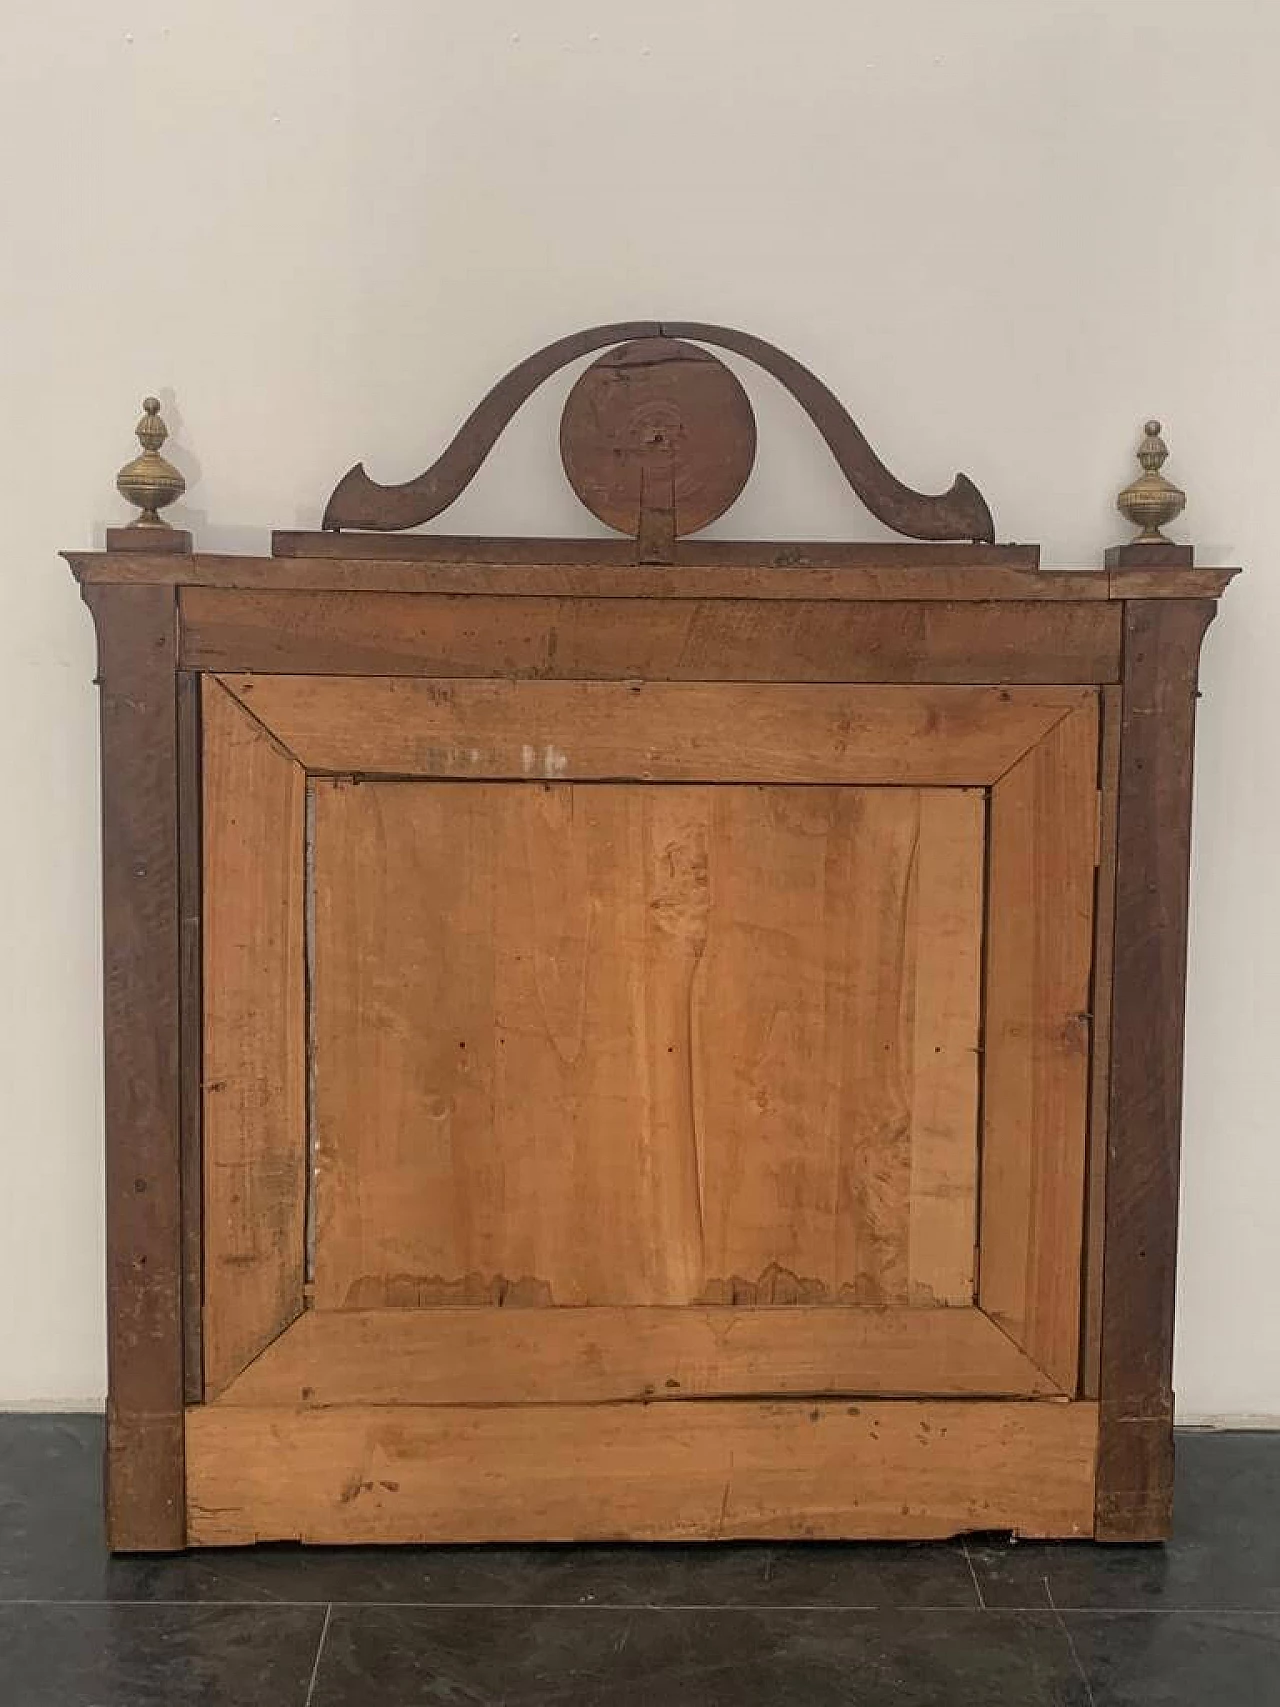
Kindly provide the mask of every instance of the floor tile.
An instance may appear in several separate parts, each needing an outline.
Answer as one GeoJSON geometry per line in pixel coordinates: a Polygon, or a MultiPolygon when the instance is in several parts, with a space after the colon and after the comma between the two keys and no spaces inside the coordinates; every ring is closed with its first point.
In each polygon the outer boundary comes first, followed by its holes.
{"type": "Polygon", "coordinates": [[[1086,1707],[1087,1698],[1062,1628],[1052,1616],[959,1612],[879,1613],[742,1610],[501,1610],[366,1607],[334,1609],[311,1707],[433,1707],[437,1704],[580,1707],[744,1707],[823,1707],[837,1703],[868,1707],[989,1707],[997,1701],[1024,1707],[1086,1707]]]}
{"type": "Polygon", "coordinates": [[[1053,1605],[1062,1608],[1280,1610],[1280,1433],[1183,1433],[1178,1436],[1173,1539],[1163,1546],[1099,1546],[1088,1543],[1041,1544],[969,1541],[969,1550],[986,1604],[1008,1608],[1053,1605]]]}
{"type": "Polygon", "coordinates": [[[1090,1685],[1095,1707],[1280,1707],[1280,1617],[1255,1613],[1131,1613],[1067,1614],[1064,1621],[1090,1685]]]}
{"type": "Polygon", "coordinates": [[[101,1597],[106,1558],[101,1515],[103,1420],[98,1416],[0,1414],[0,1600],[26,1595],[40,1598],[101,1597]]]}
{"type": "Polygon", "coordinates": [[[274,1547],[109,1560],[98,1545],[64,1553],[47,1543],[36,1568],[0,1570],[0,1597],[324,1604],[333,1601],[495,1606],[636,1606],[933,1607],[976,1608],[978,1599],[960,1548],[874,1546],[625,1546],[341,1549],[274,1547]]]}
{"type": "Polygon", "coordinates": [[[324,1621],[323,1609],[145,1606],[37,1606],[0,1604],[0,1698],[6,1707],[250,1707],[304,1707],[324,1621]]]}

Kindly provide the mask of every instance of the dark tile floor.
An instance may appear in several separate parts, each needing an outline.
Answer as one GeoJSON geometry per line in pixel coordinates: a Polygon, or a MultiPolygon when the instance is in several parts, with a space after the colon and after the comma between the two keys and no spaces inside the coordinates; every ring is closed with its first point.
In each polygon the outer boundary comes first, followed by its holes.
{"type": "Polygon", "coordinates": [[[1179,1442],[1178,1538],[1164,1549],[1014,1544],[991,1536],[943,1546],[776,1546],[302,1550],[283,1548],[111,1561],[103,1549],[99,1518],[100,1419],[0,1415],[0,1707],[633,1707],[826,1707],[1193,1707],[1280,1707],[1280,1435],[1183,1435],[1179,1442]]]}

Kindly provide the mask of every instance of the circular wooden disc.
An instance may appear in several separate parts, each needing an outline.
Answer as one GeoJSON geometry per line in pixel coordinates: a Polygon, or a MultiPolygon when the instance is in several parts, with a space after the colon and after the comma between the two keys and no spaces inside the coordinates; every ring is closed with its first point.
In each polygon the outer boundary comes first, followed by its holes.
{"type": "Polygon", "coordinates": [[[756,423],[745,390],[727,366],[699,347],[675,339],[649,338],[620,345],[587,368],[570,391],[561,419],[560,437],[563,468],[577,496],[599,520],[631,536],[639,531],[642,489],[649,507],[662,509],[674,501],[676,534],[690,534],[723,514],[740,494],[752,469],[756,446],[756,423]]]}

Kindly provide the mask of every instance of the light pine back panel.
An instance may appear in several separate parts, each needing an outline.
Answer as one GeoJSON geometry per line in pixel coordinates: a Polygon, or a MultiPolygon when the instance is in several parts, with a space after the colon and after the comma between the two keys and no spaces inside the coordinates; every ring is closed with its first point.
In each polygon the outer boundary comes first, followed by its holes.
{"type": "Polygon", "coordinates": [[[984,798],[978,789],[409,782],[358,783],[315,780],[316,1306],[325,1308],[497,1303],[540,1305],[730,1303],[966,1304],[973,1298],[984,798]]]}

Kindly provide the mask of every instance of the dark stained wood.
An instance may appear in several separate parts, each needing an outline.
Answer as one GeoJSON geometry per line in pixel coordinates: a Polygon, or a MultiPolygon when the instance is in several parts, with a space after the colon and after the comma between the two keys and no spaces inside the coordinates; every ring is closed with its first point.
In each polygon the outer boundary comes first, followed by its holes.
{"type": "Polygon", "coordinates": [[[177,677],[179,838],[179,1022],[180,1133],[182,1172],[183,1308],[184,1380],[186,1403],[198,1403],[204,1396],[202,1334],[203,1272],[201,1107],[202,1103],[202,1050],[200,676],[183,670],[177,677]]]}
{"type": "Polygon", "coordinates": [[[547,345],[525,358],[499,380],[474,409],[436,462],[416,478],[390,487],[372,481],[360,463],[347,472],[329,498],[322,525],[325,529],[366,528],[381,531],[409,528],[433,518],[456,499],[473,478],[516,411],[541,384],[570,362],[630,339],[660,336],[663,328],[656,322],[627,322],[585,329],[547,345]]]}
{"type": "Polygon", "coordinates": [[[729,328],[703,323],[632,322],[587,329],[546,346],[520,363],[491,389],[434,465],[412,480],[387,487],[372,480],[360,464],[349,470],[331,495],[323,519],[324,529],[366,528],[381,532],[409,529],[431,519],[456,499],[471,480],[514,413],[539,385],[568,363],[592,352],[634,340],[664,339],[689,340],[732,350],[759,365],[785,387],[812,419],[851,486],[872,514],[895,531],[920,540],[994,540],[994,523],[981,493],[963,473],[944,494],[924,495],[902,484],[881,462],[839,399],[801,363],[764,339],[729,328]]]}
{"type": "Polygon", "coordinates": [[[106,547],[108,552],[125,552],[135,554],[153,554],[174,555],[190,554],[192,550],[192,537],[191,532],[167,526],[158,528],[154,526],[109,527],[106,531],[106,547]]]}
{"type": "Polygon", "coordinates": [[[995,536],[993,518],[981,493],[966,474],[958,474],[946,492],[927,496],[907,487],[886,468],[837,396],[798,360],[764,340],[742,331],[692,322],[664,323],[665,335],[710,343],[741,355],[765,370],[794,397],[816,426],[848,482],[871,514],[896,532],[921,540],[969,539],[993,543],[995,536]]]}
{"type": "Polygon", "coordinates": [[[1192,546],[1166,542],[1134,542],[1107,549],[1103,558],[1106,569],[1141,569],[1190,568],[1194,565],[1194,550],[1192,546]]]}
{"type": "Polygon", "coordinates": [[[876,681],[1070,684],[1114,681],[1120,669],[1120,609],[1104,601],[981,604],[949,601],[854,602],[662,599],[635,602],[623,624],[613,600],[455,597],[360,593],[238,592],[194,586],[180,591],[183,667],[234,672],[683,680],[876,681]]]}
{"type": "Polygon", "coordinates": [[[647,566],[669,566],[674,562],[677,540],[677,516],[673,470],[656,460],[641,469],[638,519],[636,534],[636,559],[639,564],[647,566]]]}
{"type": "Polygon", "coordinates": [[[1138,568],[1114,568],[1108,572],[1109,596],[1114,599],[1136,599],[1203,598],[1220,596],[1240,570],[1234,568],[1212,569],[1176,568],[1138,568]]]}
{"type": "Polygon", "coordinates": [[[320,536],[316,539],[365,547],[370,542],[389,548],[363,556],[329,551],[282,553],[270,559],[204,553],[188,558],[83,552],[65,554],[81,583],[214,586],[226,589],[452,593],[457,595],[564,596],[628,599],[687,597],[718,598],[993,601],[1010,599],[1068,601],[1219,597],[1239,571],[1234,568],[1151,571],[1037,571],[1032,548],[1009,548],[1009,562],[995,561],[999,547],[758,547],[720,542],[676,542],[674,564],[660,569],[634,566],[635,545],[611,541],[546,541],[535,552],[505,551],[519,541],[435,541],[423,536],[320,536]],[[956,565],[950,554],[968,549],[992,562],[956,565]],[[421,543],[449,546],[448,551],[415,552],[421,543]],[[578,549],[599,544],[598,560],[578,549]],[[910,561],[915,552],[930,554],[930,560],[910,561]],[[478,548],[469,558],[463,547],[470,542],[478,548]]]}
{"type": "Polygon", "coordinates": [[[1182,1079],[1182,1058],[1194,715],[1199,652],[1203,634],[1217,607],[1209,600],[1129,603],[1125,608],[1123,717],[1120,746],[1116,865],[1116,898],[1100,1379],[1101,1420],[1096,1525],[1098,1540],[1157,1541],[1170,1533],[1173,1459],[1171,1382],[1182,1079]]]}
{"type": "MultiPolygon", "coordinates": [[[[955,567],[944,563],[914,566],[867,557],[861,562],[783,565],[726,561],[697,565],[680,562],[684,543],[676,541],[677,562],[661,567],[619,566],[612,550],[598,563],[420,562],[382,558],[251,558],[203,554],[185,561],[75,553],[72,562],[82,583],[173,584],[247,590],[422,592],[508,596],[586,596],[627,600],[687,597],[788,600],[802,598],[977,601],[998,600],[1107,601],[1109,594],[1108,576],[1098,571],[1041,572],[1026,566],[955,567]]],[[[634,558],[635,544],[624,548],[634,558]]],[[[1211,591],[1202,581],[1201,596],[1211,591]]]]}
{"type": "MultiPolygon", "coordinates": [[[[628,566],[634,562],[634,546],[615,538],[487,538],[413,533],[390,536],[370,533],[275,530],[272,534],[272,555],[278,558],[339,559],[366,562],[392,560],[464,564],[628,566]]],[[[1036,569],[1041,549],[1035,544],[990,544],[966,541],[943,542],[749,541],[691,539],[677,542],[675,561],[681,567],[785,568],[935,568],[970,569],[996,567],[1036,569]]],[[[1104,579],[1099,570],[1082,572],[1104,579]]]]}
{"type": "Polygon", "coordinates": [[[178,1548],[185,1543],[183,1432],[182,1248],[179,1125],[179,967],[178,800],[175,602],[171,588],[146,586],[85,589],[98,631],[101,694],[104,906],[103,914],[109,1399],[107,1423],[107,1526],[111,1547],[124,1551],[178,1548]]]}
{"type": "MultiPolygon", "coordinates": [[[[702,348],[670,339],[640,339],[613,349],[586,369],[573,386],[560,419],[560,450],[566,476],[581,502],[604,524],[638,538],[645,511],[669,510],[674,533],[693,533],[723,514],[740,494],[750,474],[756,451],[756,422],[745,391],[732,371],[702,348]]],[[[662,561],[642,550],[642,561],[662,561]]]]}

